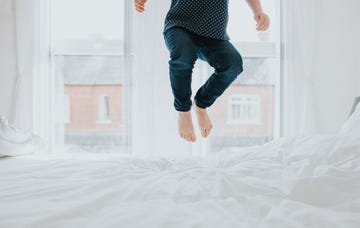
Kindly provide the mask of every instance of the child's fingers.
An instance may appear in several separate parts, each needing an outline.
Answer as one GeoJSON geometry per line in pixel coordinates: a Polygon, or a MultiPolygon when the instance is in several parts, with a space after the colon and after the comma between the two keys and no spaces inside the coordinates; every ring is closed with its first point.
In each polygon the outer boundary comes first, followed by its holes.
{"type": "Polygon", "coordinates": [[[141,13],[144,12],[144,8],[138,7],[136,7],[136,11],[141,13]]]}
{"type": "Polygon", "coordinates": [[[268,19],[265,24],[264,26],[264,30],[267,30],[270,26],[270,20],[268,19]]]}
{"type": "Polygon", "coordinates": [[[270,22],[268,17],[266,16],[262,18],[257,25],[257,29],[258,31],[262,31],[268,29],[270,22]]]}
{"type": "Polygon", "coordinates": [[[266,20],[266,17],[264,16],[259,15],[256,19],[257,23],[257,26],[261,26],[266,20]]]}
{"type": "Polygon", "coordinates": [[[144,8],[144,4],[138,3],[138,2],[135,4],[136,8],[144,8]]]}
{"type": "Polygon", "coordinates": [[[257,31],[264,31],[268,29],[269,28],[269,24],[266,24],[260,27],[257,27],[257,31]]]}
{"type": "Polygon", "coordinates": [[[144,5],[140,4],[136,4],[135,6],[137,11],[139,12],[143,12],[145,10],[144,5]]]}
{"type": "Polygon", "coordinates": [[[136,6],[135,8],[137,10],[135,11],[142,12],[142,9],[141,8],[136,6]]]}
{"type": "Polygon", "coordinates": [[[137,6],[138,4],[141,5],[145,5],[146,1],[147,0],[136,0],[134,1],[137,6]]]}
{"type": "Polygon", "coordinates": [[[263,27],[266,22],[266,19],[263,20],[257,24],[257,28],[259,28],[259,29],[263,27]]]}
{"type": "Polygon", "coordinates": [[[145,5],[145,1],[135,0],[135,5],[136,11],[141,12],[141,13],[145,10],[145,6],[143,5],[145,5]]]}
{"type": "Polygon", "coordinates": [[[270,24],[270,19],[269,21],[268,17],[261,27],[262,30],[267,30],[268,29],[270,24]]]}

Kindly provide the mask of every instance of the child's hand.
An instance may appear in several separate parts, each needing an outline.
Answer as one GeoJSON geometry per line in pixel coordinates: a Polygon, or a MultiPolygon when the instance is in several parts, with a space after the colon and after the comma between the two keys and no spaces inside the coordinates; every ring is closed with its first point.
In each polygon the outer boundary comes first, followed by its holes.
{"type": "Polygon", "coordinates": [[[147,0],[134,0],[136,11],[140,12],[140,13],[144,12],[145,8],[145,4],[147,0]]]}
{"type": "Polygon", "coordinates": [[[270,24],[270,20],[268,16],[268,15],[264,14],[266,13],[261,12],[257,12],[256,14],[255,12],[254,19],[256,20],[257,24],[256,30],[259,31],[264,31],[268,29],[270,24]]]}

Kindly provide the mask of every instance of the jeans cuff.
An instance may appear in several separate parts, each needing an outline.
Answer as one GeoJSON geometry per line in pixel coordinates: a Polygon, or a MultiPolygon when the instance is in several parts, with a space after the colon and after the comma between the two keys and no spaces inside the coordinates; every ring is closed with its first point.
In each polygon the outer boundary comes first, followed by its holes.
{"type": "Polygon", "coordinates": [[[179,112],[187,112],[191,110],[191,106],[189,107],[175,107],[175,110],[179,112]]]}
{"type": "Polygon", "coordinates": [[[207,106],[202,104],[199,102],[198,101],[195,97],[194,100],[194,102],[196,106],[200,108],[205,109],[207,108],[207,106]]]}
{"type": "Polygon", "coordinates": [[[188,112],[192,109],[191,108],[187,109],[180,109],[176,108],[174,109],[178,112],[188,112]]]}

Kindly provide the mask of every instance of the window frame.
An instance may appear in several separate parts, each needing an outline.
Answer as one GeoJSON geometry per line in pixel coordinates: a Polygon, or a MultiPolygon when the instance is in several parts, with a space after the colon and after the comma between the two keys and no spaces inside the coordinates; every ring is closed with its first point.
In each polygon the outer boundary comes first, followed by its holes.
{"type": "Polygon", "coordinates": [[[71,114],[70,116],[71,110],[71,98],[68,94],[64,94],[64,99],[63,97],[64,105],[64,123],[66,124],[70,124],[71,122],[71,114]]]}

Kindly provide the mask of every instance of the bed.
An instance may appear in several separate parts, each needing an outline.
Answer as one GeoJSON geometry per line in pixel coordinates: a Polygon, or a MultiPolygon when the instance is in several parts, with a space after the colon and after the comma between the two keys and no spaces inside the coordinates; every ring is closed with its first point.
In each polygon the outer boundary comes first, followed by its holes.
{"type": "Polygon", "coordinates": [[[25,227],[41,228],[46,227],[110,227],[133,228],[211,228],[264,227],[286,228],[333,227],[356,228],[360,227],[360,104],[337,134],[327,135],[303,136],[279,139],[265,145],[240,149],[229,149],[205,158],[157,158],[145,159],[132,157],[93,159],[73,159],[29,156],[0,159],[0,228],[25,227]]]}

